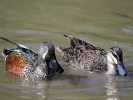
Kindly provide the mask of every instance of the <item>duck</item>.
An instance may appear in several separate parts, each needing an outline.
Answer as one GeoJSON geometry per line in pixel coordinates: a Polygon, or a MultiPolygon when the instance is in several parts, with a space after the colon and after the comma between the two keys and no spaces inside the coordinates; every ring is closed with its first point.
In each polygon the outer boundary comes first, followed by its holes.
{"type": "Polygon", "coordinates": [[[65,70],[61,67],[56,58],[54,45],[52,43],[48,42],[42,42],[40,45],[40,47],[37,54],[35,51],[31,50],[27,47],[21,44],[15,42],[3,37],[0,37],[0,39],[4,40],[13,44],[17,46],[17,48],[11,49],[6,49],[2,50],[2,55],[4,56],[5,60],[6,71],[8,71],[10,73],[17,75],[21,77],[25,77],[27,79],[53,79],[55,77],[55,73],[63,73],[64,71],[65,70]]]}
{"type": "Polygon", "coordinates": [[[111,47],[109,51],[104,50],[104,49],[93,44],[76,38],[71,36],[63,35],[68,38],[70,42],[70,47],[57,47],[57,49],[61,54],[64,60],[68,66],[74,70],[81,70],[86,73],[105,73],[107,75],[112,75],[110,76],[118,75],[127,76],[128,73],[127,72],[124,65],[123,60],[123,53],[121,49],[122,48],[116,47],[118,46],[111,47]]]}

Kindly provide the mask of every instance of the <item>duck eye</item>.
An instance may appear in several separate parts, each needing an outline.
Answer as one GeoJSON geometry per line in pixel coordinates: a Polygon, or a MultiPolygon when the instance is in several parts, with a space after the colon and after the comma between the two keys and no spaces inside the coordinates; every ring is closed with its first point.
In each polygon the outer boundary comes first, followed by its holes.
{"type": "Polygon", "coordinates": [[[45,46],[44,51],[47,51],[47,48],[45,46]]]}
{"type": "Polygon", "coordinates": [[[113,52],[112,51],[112,55],[116,58],[118,59],[117,55],[113,52]]]}

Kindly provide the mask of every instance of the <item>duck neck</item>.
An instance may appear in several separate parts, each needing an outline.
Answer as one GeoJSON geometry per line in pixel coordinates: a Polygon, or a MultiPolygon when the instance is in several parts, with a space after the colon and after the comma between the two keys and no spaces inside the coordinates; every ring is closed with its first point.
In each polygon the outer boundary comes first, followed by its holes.
{"type": "Polygon", "coordinates": [[[47,73],[48,67],[48,63],[41,57],[43,56],[38,55],[38,70],[39,68],[42,73],[47,73]]]}
{"type": "Polygon", "coordinates": [[[113,75],[115,75],[117,73],[116,68],[117,65],[112,62],[114,62],[112,58],[112,55],[109,51],[107,54],[107,66],[108,70],[107,70],[106,74],[113,75]]]}
{"type": "Polygon", "coordinates": [[[109,70],[105,73],[111,75],[116,75],[117,71],[116,73],[116,65],[112,64],[109,62],[107,63],[108,69],[109,70]]]}

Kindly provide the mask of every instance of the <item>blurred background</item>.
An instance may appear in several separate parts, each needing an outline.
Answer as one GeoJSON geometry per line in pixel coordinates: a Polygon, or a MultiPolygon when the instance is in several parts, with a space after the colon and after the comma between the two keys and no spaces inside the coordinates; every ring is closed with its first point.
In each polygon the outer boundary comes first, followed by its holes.
{"type": "MultiPolygon", "coordinates": [[[[69,100],[132,100],[133,88],[133,25],[133,0],[71,0],[0,0],[0,36],[4,37],[22,44],[28,47],[37,52],[41,42],[47,41],[51,42],[56,46],[54,47],[61,46],[65,47],[69,46],[69,42],[66,38],[62,36],[64,34],[73,36],[92,43],[101,47],[107,50],[113,46],[119,46],[123,51],[124,59],[124,63],[126,68],[129,73],[128,77],[117,76],[115,77],[108,77],[101,75],[87,75],[81,74],[74,72],[66,66],[59,52],[56,50],[56,55],[60,63],[63,67],[65,69],[65,73],[62,75],[57,75],[56,78],[49,82],[42,81],[40,82],[33,82],[21,79],[21,78],[6,72],[5,69],[4,57],[0,56],[0,99],[7,100],[26,100],[24,99],[31,100],[69,100]]],[[[5,48],[14,48],[15,46],[0,39],[0,52],[5,48]]]]}

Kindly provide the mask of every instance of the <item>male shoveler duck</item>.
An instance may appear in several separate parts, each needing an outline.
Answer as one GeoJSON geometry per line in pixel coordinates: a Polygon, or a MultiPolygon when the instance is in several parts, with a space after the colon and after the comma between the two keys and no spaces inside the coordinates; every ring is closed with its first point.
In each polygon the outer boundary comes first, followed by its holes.
{"type": "Polygon", "coordinates": [[[87,42],[81,40],[70,36],[64,35],[66,38],[67,36],[70,41],[71,46],[67,48],[61,47],[57,47],[57,50],[61,52],[62,55],[64,60],[71,68],[76,69],[82,70],[86,72],[96,72],[100,73],[104,72],[109,75],[113,75],[120,74],[124,76],[128,75],[127,74],[127,72],[124,66],[123,61],[123,57],[122,50],[118,47],[112,47],[111,46],[110,51],[105,51],[104,49],[87,42]]]}
{"type": "Polygon", "coordinates": [[[48,42],[43,42],[40,46],[38,53],[35,52],[31,50],[25,46],[21,44],[15,42],[2,37],[0,37],[0,38],[9,42],[17,46],[17,48],[13,49],[4,49],[2,52],[2,54],[5,58],[6,65],[6,69],[7,71],[17,75],[22,76],[27,78],[36,79],[52,79],[54,77],[55,73],[56,72],[63,73],[64,70],[62,68],[59,64],[57,60],[56,59],[54,45],[52,43],[48,42]]]}

